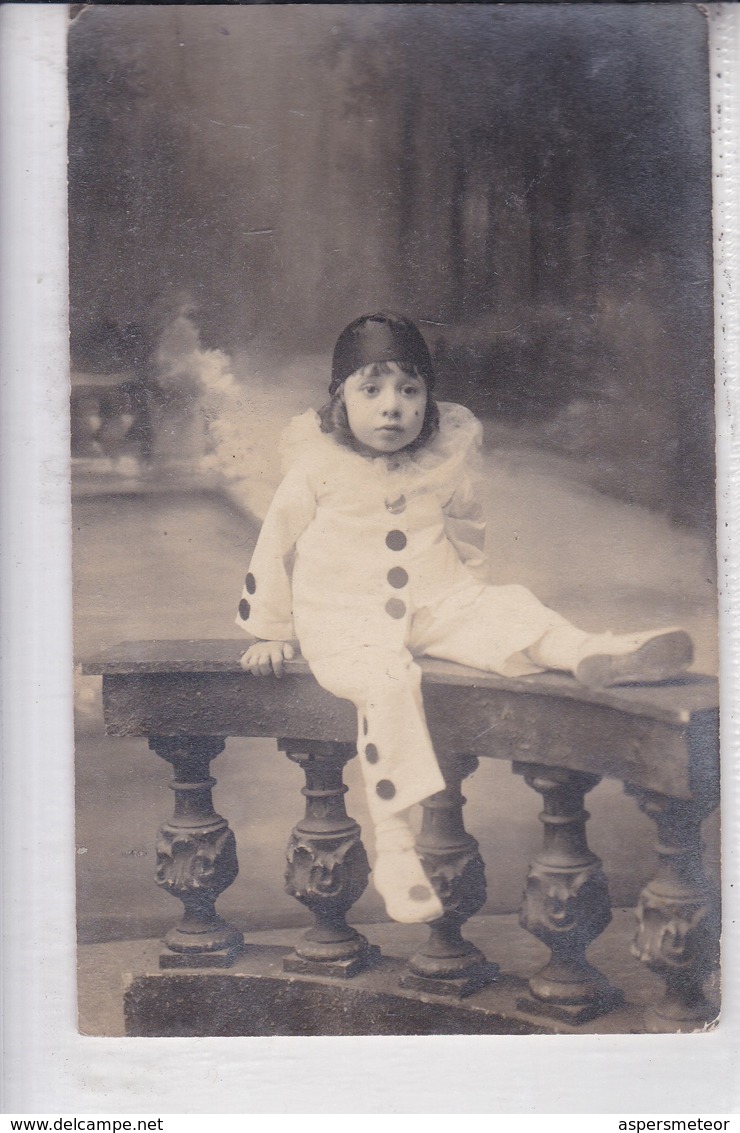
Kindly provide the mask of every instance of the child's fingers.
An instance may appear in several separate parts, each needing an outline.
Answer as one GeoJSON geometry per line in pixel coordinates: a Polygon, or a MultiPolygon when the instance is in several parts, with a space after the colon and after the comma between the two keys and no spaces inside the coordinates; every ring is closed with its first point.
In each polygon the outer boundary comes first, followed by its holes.
{"type": "Polygon", "coordinates": [[[258,666],[260,659],[260,651],[254,647],[250,647],[242,656],[240,660],[241,667],[255,675],[258,675],[258,666]]]}
{"type": "Polygon", "coordinates": [[[271,670],[269,660],[269,655],[265,655],[262,649],[258,647],[251,647],[241,658],[241,666],[255,676],[268,675],[271,670]],[[266,664],[266,668],[262,666],[266,664]]]}
{"type": "Polygon", "coordinates": [[[240,666],[256,676],[268,676],[273,673],[279,678],[283,673],[283,661],[293,659],[295,652],[292,646],[288,643],[275,642],[269,644],[263,643],[250,647],[240,658],[240,666]]]}
{"type": "Polygon", "coordinates": [[[295,656],[295,649],[290,642],[285,642],[280,644],[273,657],[273,668],[276,676],[281,677],[284,671],[284,662],[293,660],[295,656]]]}

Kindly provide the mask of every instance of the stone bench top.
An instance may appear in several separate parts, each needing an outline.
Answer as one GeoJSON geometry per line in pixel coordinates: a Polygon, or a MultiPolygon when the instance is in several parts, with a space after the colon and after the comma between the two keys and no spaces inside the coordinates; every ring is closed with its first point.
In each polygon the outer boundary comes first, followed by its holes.
{"type": "MultiPolygon", "coordinates": [[[[719,776],[718,747],[718,681],[713,677],[691,673],[671,682],[597,690],[587,689],[565,674],[550,673],[511,680],[448,662],[420,659],[428,724],[437,751],[465,751],[483,757],[558,766],[609,777],[679,798],[703,798],[708,806],[716,799],[719,776]]],[[[270,737],[351,743],[356,741],[356,715],[353,706],[320,688],[302,659],[286,663],[284,678],[254,678],[238,665],[246,643],[239,639],[215,640],[167,640],[123,642],[81,662],[83,675],[103,675],[106,731],[112,735],[193,735],[270,737]]]]}
{"type": "MultiPolygon", "coordinates": [[[[658,684],[625,686],[600,690],[588,689],[566,674],[548,673],[520,678],[506,678],[450,662],[423,657],[419,662],[425,684],[458,686],[554,697],[613,708],[631,715],[643,716],[677,725],[688,724],[695,714],[718,708],[718,683],[716,678],[701,674],[689,673],[679,679],[658,684]]],[[[247,646],[241,639],[198,640],[162,640],[126,641],[104,650],[81,663],[84,675],[155,675],[232,673],[241,674],[249,682],[255,679],[241,669],[240,658],[247,646]]],[[[311,677],[307,662],[300,658],[285,664],[285,675],[311,677]]],[[[272,678],[256,678],[262,682],[272,678]]]]}

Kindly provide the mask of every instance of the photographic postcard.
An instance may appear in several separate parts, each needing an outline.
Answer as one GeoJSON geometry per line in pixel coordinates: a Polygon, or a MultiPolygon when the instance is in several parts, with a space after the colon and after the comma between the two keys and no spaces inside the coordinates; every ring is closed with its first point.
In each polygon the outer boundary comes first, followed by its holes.
{"type": "MultiPolygon", "coordinates": [[[[76,989],[79,1037],[109,1039],[136,1076],[142,1037],[164,1051],[170,1039],[224,1040],[244,1054],[301,1040],[304,1087],[322,1050],[367,1049],[380,1062],[392,1042],[418,1059],[439,1048],[454,1063],[494,1047],[514,1063],[541,1043],[556,1081],[570,1042],[588,1057],[638,1040],[660,1055],[679,1033],[716,1051],[733,998],[732,957],[719,964],[720,827],[718,587],[715,420],[715,285],[710,8],[673,4],[72,6],[67,37],[70,423],[75,740],[76,989]],[[404,713],[362,668],[363,692],[349,691],[355,658],[328,643],[377,602],[383,650],[414,656],[393,681],[422,670],[423,710],[444,780],[409,820],[438,916],[388,915],[402,883],[374,868],[384,845],[377,799],[404,789],[404,713]],[[390,390],[397,354],[364,339],[343,370],[338,335],[356,319],[381,312],[373,326],[414,328],[402,394],[439,406],[439,424],[386,456],[358,448],[351,384],[361,365],[377,362],[373,391],[390,390]],[[313,467],[324,582],[306,588],[307,523],[267,559],[276,490],[291,467],[291,444],[313,467]],[[544,609],[588,635],[656,633],[658,669],[608,668],[609,679],[584,680],[581,657],[608,652],[601,635],[576,656],[535,650],[552,626],[544,609]],[[457,440],[467,427],[480,439],[471,509],[485,529],[486,590],[450,494],[462,495],[457,440]],[[457,552],[445,584],[446,622],[422,589],[431,575],[429,497],[444,511],[444,544],[457,552]],[[364,478],[385,493],[381,588],[350,587],[373,562],[364,478]],[[253,636],[292,639],[281,682],[239,668],[253,636]],[[271,635],[261,603],[285,564],[293,626],[271,635]],[[479,661],[503,623],[514,644],[500,660],[479,661]],[[341,387],[349,448],[327,406],[341,387]],[[340,496],[355,528],[329,513],[340,496]],[[301,610],[326,591],[313,622],[301,610]]],[[[385,1102],[367,1086],[367,1111],[431,1106],[417,1089],[385,1102]]],[[[495,1083],[500,1112],[528,1108],[513,1086],[495,1083]]],[[[564,1109],[600,1108],[574,1082],[564,1096],[564,1109]]],[[[226,1095],[205,1105],[233,1110],[226,1095]]]]}

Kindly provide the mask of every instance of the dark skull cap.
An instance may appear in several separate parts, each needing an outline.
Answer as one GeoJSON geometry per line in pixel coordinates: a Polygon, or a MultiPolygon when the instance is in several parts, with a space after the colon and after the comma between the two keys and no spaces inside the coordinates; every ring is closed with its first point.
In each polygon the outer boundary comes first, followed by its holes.
{"type": "Polygon", "coordinates": [[[396,362],[400,365],[413,366],[424,380],[430,391],[434,385],[434,372],[429,351],[424,339],[416,325],[406,317],[388,312],[380,312],[360,317],[348,325],[339,336],[333,354],[331,383],[328,391],[333,396],[346,378],[356,371],[370,364],[380,362],[396,362]]]}

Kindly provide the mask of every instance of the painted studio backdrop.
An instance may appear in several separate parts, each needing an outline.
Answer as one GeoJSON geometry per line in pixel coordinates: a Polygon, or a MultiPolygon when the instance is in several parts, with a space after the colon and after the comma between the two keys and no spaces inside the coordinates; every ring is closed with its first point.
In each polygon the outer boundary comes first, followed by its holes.
{"type": "MultiPolygon", "coordinates": [[[[358,313],[395,308],[418,320],[435,358],[441,397],[468,405],[484,421],[488,537],[495,582],[519,581],[589,630],[681,622],[695,635],[699,670],[716,668],[710,175],[706,35],[702,13],[690,5],[512,5],[491,6],[101,7],[83,11],[70,29],[70,254],[76,650],[79,657],[126,638],[237,638],[233,620],[246,564],[280,472],[276,440],[289,417],[325,400],[331,350],[338,331],[358,313]]],[[[176,903],[153,885],[152,830],[171,810],[166,771],[139,740],[102,740],[98,680],[77,681],[79,921],[83,943],[154,937],[172,922],[176,903]]],[[[305,913],[282,890],[284,845],[298,808],[298,775],[267,741],[233,741],[217,762],[218,800],[237,836],[243,872],[218,906],[243,929],[299,924],[305,913]]],[[[489,762],[466,784],[468,827],[480,840],[489,875],[488,912],[511,912],[518,907],[527,862],[536,845],[538,799],[504,766],[489,762]]],[[[650,823],[616,783],[602,783],[589,798],[591,843],[607,866],[614,903],[631,906],[652,870],[650,823]]],[[[371,886],[352,911],[354,922],[382,920],[382,906],[371,886]]],[[[350,811],[362,824],[364,811],[357,773],[349,764],[350,811]]]]}

